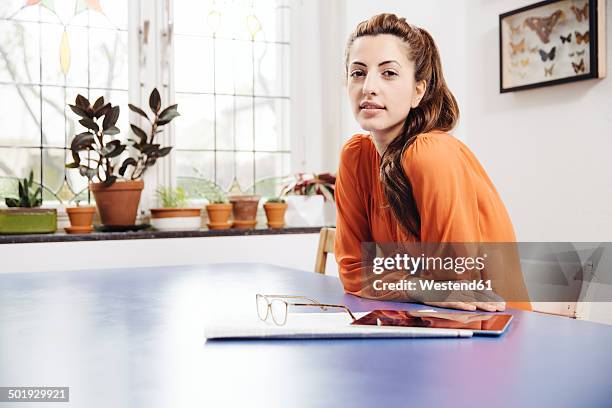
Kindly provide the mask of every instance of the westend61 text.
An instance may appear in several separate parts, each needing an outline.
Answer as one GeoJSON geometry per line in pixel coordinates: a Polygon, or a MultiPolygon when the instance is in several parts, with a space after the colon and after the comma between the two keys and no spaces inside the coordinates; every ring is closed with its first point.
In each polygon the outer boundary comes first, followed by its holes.
{"type": "Polygon", "coordinates": [[[413,291],[418,289],[424,291],[492,291],[492,285],[491,280],[454,281],[446,281],[424,280],[420,279],[416,281],[412,280],[401,280],[394,282],[385,282],[381,280],[375,280],[372,287],[376,290],[390,291],[403,290],[413,291]],[[417,287],[417,281],[419,286],[417,287]]]}

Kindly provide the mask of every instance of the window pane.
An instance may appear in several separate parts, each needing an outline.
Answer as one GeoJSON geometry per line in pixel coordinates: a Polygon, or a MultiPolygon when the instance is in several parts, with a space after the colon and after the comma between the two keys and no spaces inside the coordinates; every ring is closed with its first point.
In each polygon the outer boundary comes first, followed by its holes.
{"type": "Polygon", "coordinates": [[[231,152],[217,152],[217,161],[216,166],[217,170],[216,175],[217,180],[216,181],[218,185],[220,185],[226,192],[230,187],[235,175],[234,168],[235,170],[235,153],[231,152]]]}
{"type": "Polygon", "coordinates": [[[128,74],[127,31],[96,29],[90,29],[89,34],[89,54],[91,59],[90,64],[90,86],[100,88],[128,89],[128,74]]]}
{"type": "Polygon", "coordinates": [[[0,58],[0,81],[36,84],[40,82],[40,73],[39,66],[40,52],[39,41],[40,31],[39,24],[35,23],[31,23],[8,21],[0,21],[0,48],[9,61],[0,58]]]}
{"type": "Polygon", "coordinates": [[[235,115],[235,97],[231,96],[216,96],[216,136],[217,140],[216,143],[217,149],[229,150],[233,150],[235,145],[234,140],[236,135],[235,130],[236,126],[235,115]]]}
{"type": "Polygon", "coordinates": [[[177,92],[213,92],[213,41],[210,39],[194,36],[175,35],[173,42],[174,43],[175,67],[175,87],[177,92]]]}
{"type": "Polygon", "coordinates": [[[235,119],[236,123],[236,150],[252,150],[254,146],[253,135],[254,135],[253,126],[253,97],[236,97],[236,115],[235,119]]]}
{"type": "Polygon", "coordinates": [[[43,155],[42,159],[43,167],[43,183],[45,187],[55,194],[57,194],[63,184],[65,176],[65,150],[56,148],[43,149],[43,155]]]}
{"type": "Polygon", "coordinates": [[[249,152],[237,152],[236,155],[236,163],[237,179],[239,183],[242,190],[244,191],[251,187],[254,183],[254,157],[253,153],[249,152]]]}
{"type": "Polygon", "coordinates": [[[0,85],[0,100],[5,101],[11,101],[11,103],[5,105],[3,109],[0,109],[0,145],[7,146],[38,146],[40,142],[40,92],[39,87],[34,86],[0,85]]]}
{"type": "Polygon", "coordinates": [[[195,152],[174,150],[176,169],[176,177],[196,177],[214,180],[214,152],[195,152]]]}
{"type": "Polygon", "coordinates": [[[255,124],[255,150],[276,151],[285,151],[289,149],[289,122],[288,118],[289,114],[289,101],[284,99],[266,98],[256,98],[256,109],[255,113],[256,117],[255,124]]]}
{"type": "Polygon", "coordinates": [[[288,96],[289,92],[289,46],[285,45],[264,43],[255,44],[256,71],[255,76],[255,95],[278,96],[288,96]]]}
{"type": "Polygon", "coordinates": [[[180,119],[175,122],[175,144],[177,148],[186,149],[214,149],[214,101],[212,95],[182,94],[177,92],[175,100],[178,105],[178,110],[181,114],[180,119]]]}
{"type": "Polygon", "coordinates": [[[34,168],[34,180],[40,181],[39,171],[40,167],[40,148],[0,148],[0,176],[5,176],[23,178],[29,175],[30,170],[34,168]]]}
{"type": "MultiPolygon", "coordinates": [[[[66,126],[65,113],[66,101],[65,94],[66,90],[62,87],[42,87],[42,115],[43,119],[42,123],[43,133],[43,146],[64,147],[66,144],[66,126]]],[[[70,103],[75,103],[73,99],[70,103]]],[[[71,110],[68,111],[73,114],[71,110]]]]}
{"type": "Polygon", "coordinates": [[[255,153],[255,171],[256,169],[255,179],[258,180],[269,178],[289,175],[290,167],[289,161],[290,157],[289,153],[255,153]]]}

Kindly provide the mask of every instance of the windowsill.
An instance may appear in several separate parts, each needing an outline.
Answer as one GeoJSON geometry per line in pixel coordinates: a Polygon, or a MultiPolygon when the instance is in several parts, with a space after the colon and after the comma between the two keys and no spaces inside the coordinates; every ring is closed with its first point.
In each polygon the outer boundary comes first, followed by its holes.
{"type": "Polygon", "coordinates": [[[169,238],[183,238],[206,237],[229,236],[273,235],[286,234],[299,234],[318,233],[322,227],[294,227],[278,229],[272,229],[260,227],[253,229],[238,229],[216,230],[201,229],[194,231],[161,231],[151,230],[124,232],[93,232],[89,234],[68,234],[60,232],[49,234],[0,235],[0,244],[35,243],[68,242],[87,241],[122,240],[146,239],[169,238]]]}

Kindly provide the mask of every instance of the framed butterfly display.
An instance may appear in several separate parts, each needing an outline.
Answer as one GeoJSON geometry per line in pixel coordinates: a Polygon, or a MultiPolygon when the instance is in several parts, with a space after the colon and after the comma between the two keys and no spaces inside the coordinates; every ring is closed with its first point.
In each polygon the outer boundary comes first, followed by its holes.
{"type": "Polygon", "coordinates": [[[606,0],[547,0],[499,15],[500,88],[500,93],[510,92],[588,79],[605,77],[606,73],[606,20],[606,0]]]}

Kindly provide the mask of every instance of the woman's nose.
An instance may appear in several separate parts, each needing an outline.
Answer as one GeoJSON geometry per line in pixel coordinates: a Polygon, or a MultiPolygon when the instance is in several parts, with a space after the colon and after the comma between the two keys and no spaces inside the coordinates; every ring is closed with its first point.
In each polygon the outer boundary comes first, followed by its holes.
{"type": "Polygon", "coordinates": [[[365,78],[362,90],[363,95],[372,94],[377,94],[378,92],[378,88],[377,77],[376,75],[372,73],[368,73],[365,78]]]}

